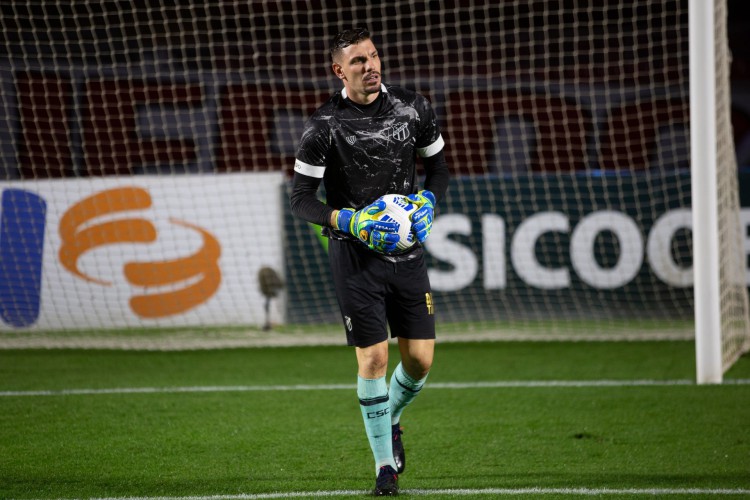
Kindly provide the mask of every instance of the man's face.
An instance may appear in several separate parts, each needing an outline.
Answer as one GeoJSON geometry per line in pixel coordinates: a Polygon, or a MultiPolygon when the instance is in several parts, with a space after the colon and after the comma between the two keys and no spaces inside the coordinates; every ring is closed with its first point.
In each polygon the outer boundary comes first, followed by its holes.
{"type": "Polygon", "coordinates": [[[333,63],[332,67],[334,72],[343,82],[349,97],[352,101],[362,104],[366,104],[374,100],[380,90],[381,80],[381,64],[377,50],[371,40],[367,39],[344,48],[333,63]]]}

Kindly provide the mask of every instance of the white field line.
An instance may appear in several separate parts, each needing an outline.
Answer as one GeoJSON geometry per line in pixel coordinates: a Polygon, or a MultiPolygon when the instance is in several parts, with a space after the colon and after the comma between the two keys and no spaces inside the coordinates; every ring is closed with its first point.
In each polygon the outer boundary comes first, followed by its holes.
{"type": "MultiPolygon", "coordinates": [[[[72,389],[9,391],[0,391],[0,397],[59,396],[89,395],[127,394],[209,393],[230,392],[263,392],[347,390],[356,390],[356,384],[299,384],[295,385],[257,385],[211,386],[163,387],[86,388],[72,389]]],[[[685,379],[669,380],[591,380],[569,381],[561,380],[539,381],[509,381],[445,382],[427,383],[430,389],[532,388],[550,388],[554,387],[571,388],[603,387],[686,386],[696,385],[694,381],[685,379]]],[[[724,381],[724,385],[750,385],[750,379],[732,379],[724,381]]]]}
{"type": "MultiPolygon", "coordinates": [[[[470,489],[404,489],[399,492],[403,494],[419,496],[441,496],[445,495],[456,496],[482,495],[505,496],[532,495],[558,495],[589,496],[624,495],[660,497],[678,495],[700,495],[707,496],[718,495],[722,496],[731,495],[750,495],[750,489],[734,488],[551,488],[531,487],[529,488],[492,488],[470,489]]],[[[97,498],[88,500],[257,500],[291,498],[313,498],[359,496],[367,495],[369,492],[361,490],[331,490],[329,491],[289,492],[281,492],[250,494],[170,497],[166,496],[148,497],[115,497],[97,498]]],[[[51,499],[36,499],[40,500],[53,500],[51,499]]]]}

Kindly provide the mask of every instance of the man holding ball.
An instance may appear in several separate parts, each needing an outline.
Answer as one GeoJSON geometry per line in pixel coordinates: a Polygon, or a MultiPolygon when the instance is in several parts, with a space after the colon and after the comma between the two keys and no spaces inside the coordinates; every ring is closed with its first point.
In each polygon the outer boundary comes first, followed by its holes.
{"type": "Polygon", "coordinates": [[[366,432],[374,456],[376,477],[375,495],[397,495],[399,474],[405,470],[405,457],[401,437],[400,417],[403,410],[418,394],[425,382],[433,361],[435,338],[434,307],[422,245],[431,230],[435,205],[444,197],[449,181],[449,171],[443,151],[444,144],[434,111],[428,100],[414,91],[381,83],[381,64],[377,50],[365,28],[356,28],[336,34],[331,47],[332,70],[345,87],[316,110],[306,123],[297,151],[291,199],[292,214],[307,221],[323,226],[325,235],[329,238],[329,263],[348,343],[355,348],[358,370],[357,392],[366,432]],[[399,239],[394,222],[378,221],[378,215],[385,207],[385,202],[377,199],[386,194],[403,194],[420,208],[411,214],[412,227],[418,242],[404,251],[397,249],[399,239]],[[398,343],[401,360],[387,385],[388,351],[388,327],[398,343]],[[421,157],[425,175],[424,188],[419,190],[416,157],[421,157]],[[322,180],[328,202],[318,201],[317,190],[322,180]]]}

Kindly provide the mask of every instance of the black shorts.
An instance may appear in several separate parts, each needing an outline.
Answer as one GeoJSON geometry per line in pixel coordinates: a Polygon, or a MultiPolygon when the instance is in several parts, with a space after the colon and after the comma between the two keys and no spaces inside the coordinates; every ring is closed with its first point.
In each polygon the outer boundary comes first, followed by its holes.
{"type": "Polygon", "coordinates": [[[346,333],[348,346],[367,347],[388,339],[388,326],[392,337],[401,337],[409,339],[435,339],[434,307],[424,254],[421,248],[395,262],[388,261],[370,251],[358,242],[329,239],[329,261],[337,297],[346,333]]]}

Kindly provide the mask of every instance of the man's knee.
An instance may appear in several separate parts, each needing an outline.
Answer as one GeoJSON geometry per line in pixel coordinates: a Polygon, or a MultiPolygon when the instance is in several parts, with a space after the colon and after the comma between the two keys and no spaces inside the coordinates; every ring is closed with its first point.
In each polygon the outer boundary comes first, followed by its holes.
{"type": "Polygon", "coordinates": [[[416,380],[421,380],[427,376],[432,366],[432,357],[423,357],[425,358],[416,357],[407,361],[401,360],[407,373],[407,374],[416,380]]]}
{"type": "Polygon", "coordinates": [[[400,348],[402,364],[407,374],[416,380],[420,380],[427,376],[432,366],[434,354],[434,340],[414,340],[400,339],[400,348]]]}
{"type": "Polygon", "coordinates": [[[361,378],[373,379],[385,376],[388,364],[388,344],[386,340],[382,342],[365,348],[356,348],[358,367],[358,373],[361,378]]]}

